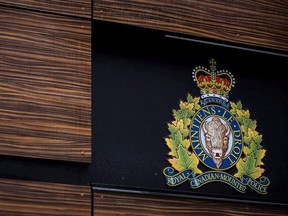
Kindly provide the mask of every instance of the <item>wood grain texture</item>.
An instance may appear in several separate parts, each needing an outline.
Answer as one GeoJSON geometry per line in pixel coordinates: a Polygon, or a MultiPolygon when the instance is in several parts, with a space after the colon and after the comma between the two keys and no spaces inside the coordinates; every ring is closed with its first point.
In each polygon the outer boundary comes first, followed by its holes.
{"type": "Polygon", "coordinates": [[[108,192],[94,192],[94,215],[109,216],[119,215],[140,216],[146,216],[150,215],[157,216],[186,216],[190,215],[205,216],[253,216],[257,215],[276,216],[288,216],[288,207],[258,205],[222,202],[202,200],[198,200],[179,198],[172,198],[142,195],[108,192]]]}
{"type": "Polygon", "coordinates": [[[61,16],[50,15],[9,8],[0,7],[0,117],[0,154],[82,162],[91,162],[91,156],[91,42],[91,21],[68,18],[61,16]]]}
{"type": "Polygon", "coordinates": [[[65,15],[69,15],[81,17],[86,18],[91,18],[91,0],[48,0],[50,1],[44,0],[12,0],[14,1],[8,0],[0,0],[0,5],[5,5],[9,6],[18,7],[43,11],[56,13],[65,15]]]}
{"type": "Polygon", "coordinates": [[[139,26],[187,34],[200,37],[238,43],[288,51],[288,2],[277,0],[273,1],[267,0],[204,0],[200,1],[192,0],[153,0],[149,1],[141,0],[131,0],[127,1],[117,0],[99,0],[94,2],[93,18],[96,19],[122,23],[131,24],[139,26]]]}
{"type": "Polygon", "coordinates": [[[4,179],[0,179],[0,216],[71,216],[91,216],[91,195],[89,186],[83,186],[60,184],[40,182],[34,182],[14,180],[4,179]]]}

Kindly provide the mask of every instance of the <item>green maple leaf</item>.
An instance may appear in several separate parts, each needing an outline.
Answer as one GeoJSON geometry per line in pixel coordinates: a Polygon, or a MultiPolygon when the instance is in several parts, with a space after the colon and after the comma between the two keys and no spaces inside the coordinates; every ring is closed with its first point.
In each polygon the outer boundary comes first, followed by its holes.
{"type": "Polygon", "coordinates": [[[247,130],[248,134],[247,132],[246,135],[244,137],[244,143],[248,145],[250,144],[250,142],[254,141],[257,145],[261,146],[260,144],[262,141],[262,135],[257,134],[253,135],[250,133],[249,132],[249,127],[247,130]]]}
{"type": "Polygon", "coordinates": [[[185,139],[180,131],[176,131],[178,132],[172,137],[170,138],[165,138],[165,141],[170,150],[169,155],[176,157],[178,157],[177,150],[181,146],[186,149],[187,149],[187,151],[190,146],[190,141],[189,139],[185,139]]]}
{"type": "Polygon", "coordinates": [[[184,110],[185,109],[189,110],[193,110],[194,106],[194,103],[192,103],[180,101],[180,105],[179,103],[180,109],[184,110]]]}
{"type": "Polygon", "coordinates": [[[177,133],[178,129],[178,127],[176,125],[178,124],[174,124],[173,122],[171,123],[166,124],[168,125],[168,129],[171,134],[171,135],[175,135],[177,133]]]}
{"type": "Polygon", "coordinates": [[[265,164],[263,163],[262,160],[264,157],[266,153],[266,150],[265,149],[261,149],[259,150],[255,153],[256,159],[256,166],[260,166],[265,164]]]}
{"type": "Polygon", "coordinates": [[[187,112],[187,119],[190,119],[195,113],[194,105],[196,104],[190,103],[185,103],[181,101],[180,103],[180,107],[182,110],[186,110],[187,112]]]}
{"type": "MultiPolygon", "coordinates": [[[[199,110],[201,107],[198,102],[196,105],[195,103],[194,110],[194,111],[197,110],[199,110]]],[[[199,97],[199,99],[200,99],[200,98],[199,97]]]]}
{"type": "Polygon", "coordinates": [[[195,103],[195,98],[192,97],[190,93],[189,95],[188,93],[187,98],[188,103],[195,103]]]}
{"type": "Polygon", "coordinates": [[[250,128],[248,128],[247,131],[246,135],[244,137],[244,142],[248,145],[243,148],[243,153],[244,151],[245,155],[249,155],[254,154],[256,162],[256,166],[264,165],[264,163],[262,161],[263,157],[264,158],[266,151],[265,149],[262,149],[262,147],[260,143],[262,142],[262,135],[259,135],[257,131],[253,130],[250,128]]]}
{"type": "Polygon", "coordinates": [[[240,118],[244,118],[249,119],[250,118],[250,114],[249,110],[237,110],[236,113],[237,113],[237,117],[240,118]]]}
{"type": "Polygon", "coordinates": [[[183,110],[179,109],[181,110],[173,110],[173,115],[177,121],[181,120],[186,119],[188,115],[188,111],[187,110],[183,110]]]}
{"type": "Polygon", "coordinates": [[[239,123],[243,126],[243,132],[247,134],[248,128],[256,129],[257,124],[255,123],[257,122],[252,120],[248,117],[250,117],[250,113],[249,110],[236,110],[236,118],[239,123]]]}
{"type": "Polygon", "coordinates": [[[173,121],[172,123],[168,123],[168,130],[169,130],[171,134],[171,135],[169,136],[174,138],[176,133],[179,131],[183,136],[183,137],[187,137],[189,134],[189,129],[187,128],[186,121],[180,120],[178,121],[173,121]]]}
{"type": "Polygon", "coordinates": [[[241,122],[237,119],[241,125],[241,129],[244,134],[248,134],[248,129],[250,129],[255,130],[257,126],[257,122],[255,120],[247,119],[243,118],[241,121],[243,122],[241,122]]]}
{"type": "Polygon", "coordinates": [[[257,147],[257,149],[261,149],[263,147],[259,144],[262,142],[262,135],[258,135],[260,134],[256,131],[251,129],[252,128],[247,128],[247,133],[245,133],[244,138],[244,143],[248,145],[249,148],[251,148],[250,143],[254,142],[254,143],[257,147]]]}
{"type": "Polygon", "coordinates": [[[185,139],[180,131],[178,131],[175,137],[175,142],[176,142],[178,147],[182,146],[186,149],[188,149],[190,146],[190,141],[187,139],[185,139]]]}
{"type": "Polygon", "coordinates": [[[247,150],[247,152],[245,149],[244,153],[247,155],[251,155],[249,154],[253,153],[255,154],[257,151],[261,150],[262,146],[261,147],[260,143],[258,143],[253,140],[251,140],[248,146],[243,147],[248,149],[247,150]]]}
{"type": "Polygon", "coordinates": [[[258,135],[254,137],[253,138],[254,142],[258,144],[258,145],[262,147],[260,144],[261,143],[263,139],[262,140],[262,135],[258,135]]]}
{"type": "Polygon", "coordinates": [[[253,130],[255,130],[257,126],[257,124],[256,120],[254,120],[243,118],[243,124],[249,128],[253,130]]]}
{"type": "Polygon", "coordinates": [[[230,112],[236,117],[238,117],[237,110],[241,110],[242,108],[242,104],[240,100],[238,103],[230,102],[231,108],[230,112]]]}
{"type": "Polygon", "coordinates": [[[170,150],[169,155],[176,157],[177,157],[177,152],[178,144],[175,142],[176,141],[170,138],[165,138],[165,141],[167,145],[171,151],[170,150]]]}
{"type": "Polygon", "coordinates": [[[253,153],[249,155],[244,159],[246,160],[240,159],[236,165],[238,172],[233,176],[240,178],[241,178],[243,174],[249,175],[251,177],[255,179],[259,178],[265,170],[262,168],[256,165],[257,161],[255,158],[253,153]]]}
{"type": "Polygon", "coordinates": [[[195,154],[189,154],[189,151],[188,151],[184,148],[181,146],[180,145],[177,151],[178,155],[178,158],[173,158],[168,160],[169,162],[173,167],[175,169],[180,172],[181,171],[183,171],[187,169],[191,169],[196,174],[201,174],[202,172],[201,170],[197,168],[197,166],[199,162],[199,160],[195,154]]]}
{"type": "Polygon", "coordinates": [[[188,93],[187,98],[188,103],[191,103],[198,104],[200,100],[200,97],[192,97],[190,93],[189,95],[188,93]]]}
{"type": "Polygon", "coordinates": [[[249,149],[246,145],[243,149],[243,153],[244,151],[245,155],[249,155],[254,154],[256,162],[255,163],[256,166],[264,165],[264,163],[262,161],[263,157],[264,158],[266,151],[265,149],[261,149],[261,146],[258,144],[252,141],[250,144],[250,148],[249,149]]]}
{"type": "MultiPolygon", "coordinates": [[[[187,129],[188,129],[189,132],[189,129],[187,128],[189,128],[191,123],[191,119],[189,118],[187,118],[183,120],[184,127],[187,129]]],[[[188,134],[187,137],[189,134],[188,132],[188,134]]]]}
{"type": "Polygon", "coordinates": [[[191,110],[189,110],[188,115],[189,119],[190,118],[195,114],[195,111],[200,109],[201,108],[199,104],[200,98],[201,97],[197,97],[193,98],[190,94],[188,94],[187,99],[188,103],[193,104],[193,106],[191,110]]]}
{"type": "Polygon", "coordinates": [[[243,151],[245,154],[246,155],[251,155],[249,154],[254,153],[256,152],[260,149],[259,146],[260,145],[257,145],[254,141],[250,141],[249,144],[249,146],[244,146],[243,151]]]}

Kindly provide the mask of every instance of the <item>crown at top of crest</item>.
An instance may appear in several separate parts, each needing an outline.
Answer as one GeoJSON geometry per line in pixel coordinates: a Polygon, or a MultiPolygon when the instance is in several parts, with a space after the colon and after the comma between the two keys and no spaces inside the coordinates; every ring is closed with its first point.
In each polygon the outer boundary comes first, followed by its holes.
{"type": "Polygon", "coordinates": [[[218,97],[226,101],[228,101],[229,92],[235,84],[235,80],[233,76],[229,71],[225,70],[221,70],[217,71],[216,65],[216,61],[214,59],[210,59],[209,64],[210,62],[210,69],[205,68],[200,66],[195,68],[192,73],[193,80],[197,83],[197,85],[200,89],[201,94],[201,98],[210,97],[218,97]]]}

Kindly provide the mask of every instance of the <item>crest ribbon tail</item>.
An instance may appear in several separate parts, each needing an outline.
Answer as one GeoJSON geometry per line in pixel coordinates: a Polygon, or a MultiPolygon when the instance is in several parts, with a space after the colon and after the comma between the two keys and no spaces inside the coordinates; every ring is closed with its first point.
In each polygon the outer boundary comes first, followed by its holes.
{"type": "Polygon", "coordinates": [[[199,188],[207,183],[214,182],[221,182],[226,184],[230,186],[241,193],[245,193],[247,186],[251,188],[255,191],[260,194],[267,194],[267,190],[270,183],[269,178],[262,176],[259,181],[255,180],[255,179],[248,175],[244,175],[239,179],[227,173],[219,171],[211,171],[195,176],[193,170],[189,169],[176,173],[172,167],[166,167],[163,171],[165,178],[167,186],[177,186],[187,181],[189,181],[190,186],[193,190],[199,188]]]}

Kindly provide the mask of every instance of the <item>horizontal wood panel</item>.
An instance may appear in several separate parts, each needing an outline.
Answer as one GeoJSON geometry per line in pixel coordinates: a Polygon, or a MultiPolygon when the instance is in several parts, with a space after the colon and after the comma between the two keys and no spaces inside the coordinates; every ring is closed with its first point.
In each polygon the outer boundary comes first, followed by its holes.
{"type": "Polygon", "coordinates": [[[94,215],[110,216],[114,215],[147,216],[145,215],[162,216],[183,216],[187,215],[208,216],[253,216],[257,215],[276,216],[283,216],[288,214],[288,207],[258,205],[223,202],[177,198],[169,198],[152,196],[131,194],[122,193],[104,192],[94,192],[94,215]]]}
{"type": "Polygon", "coordinates": [[[0,215],[7,216],[46,216],[91,216],[91,195],[89,186],[83,186],[60,184],[41,182],[34,182],[14,180],[4,179],[0,179],[0,215]]]}
{"type": "Polygon", "coordinates": [[[121,1],[123,0],[100,0],[94,2],[94,19],[110,21],[129,24],[187,34],[200,37],[258,46],[288,51],[288,6],[287,1],[283,1],[277,0],[273,1],[265,0],[235,0],[237,1],[229,0],[205,0],[201,1],[191,0],[153,0],[149,1],[141,0],[121,1]]]}
{"type": "Polygon", "coordinates": [[[61,14],[66,15],[76,16],[88,18],[91,18],[91,0],[48,0],[50,1],[44,0],[12,0],[14,1],[8,0],[0,0],[0,5],[14,6],[28,9],[32,9],[61,14]]]}
{"type": "Polygon", "coordinates": [[[0,7],[0,39],[1,43],[0,58],[0,154],[7,155],[85,162],[91,162],[91,97],[91,22],[89,21],[8,8],[0,7]]]}

